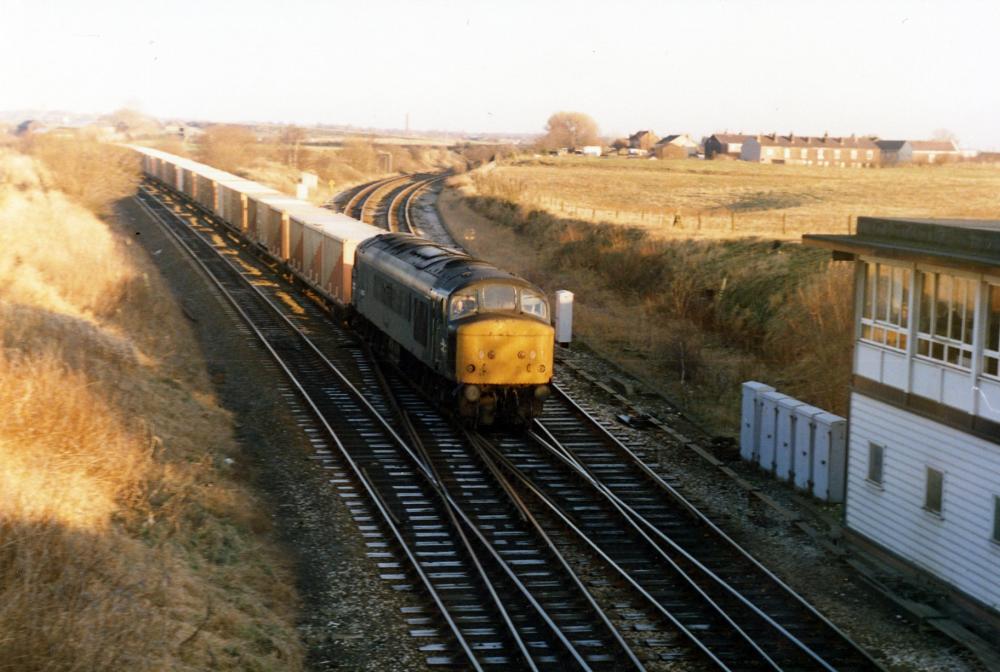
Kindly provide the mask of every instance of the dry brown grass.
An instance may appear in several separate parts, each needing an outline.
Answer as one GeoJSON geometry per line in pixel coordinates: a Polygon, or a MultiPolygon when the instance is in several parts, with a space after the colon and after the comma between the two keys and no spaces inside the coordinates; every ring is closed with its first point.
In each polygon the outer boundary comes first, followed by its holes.
{"type": "Polygon", "coordinates": [[[756,234],[796,239],[802,232],[845,232],[858,215],[1000,218],[1000,166],[959,162],[944,166],[859,169],[800,166],[762,165],[733,161],[602,159],[556,157],[510,161],[490,172],[476,174],[475,185],[479,193],[508,200],[564,217],[637,226],[663,237],[730,237],[756,234]]]}
{"type": "Polygon", "coordinates": [[[289,571],[267,535],[268,521],[252,494],[229,473],[226,458],[239,458],[227,414],[215,404],[193,336],[152,266],[136,249],[123,245],[104,223],[51,187],[58,179],[25,156],[0,152],[0,429],[0,670],[104,670],[299,669],[303,655],[293,626],[295,603],[289,571]]]}
{"type": "Polygon", "coordinates": [[[732,433],[739,424],[739,383],[754,378],[775,384],[784,391],[836,412],[845,413],[850,341],[851,276],[844,264],[832,264],[822,251],[757,239],[731,241],[669,240],[648,237],[642,230],[564,220],[490,199],[464,198],[457,191],[446,191],[438,207],[458,238],[474,252],[532,280],[549,290],[570,289],[576,294],[574,337],[687,407],[715,432],[732,433]]]}
{"type": "Polygon", "coordinates": [[[22,145],[22,150],[38,159],[46,168],[43,178],[86,208],[101,215],[108,215],[113,202],[133,192],[140,176],[140,167],[138,158],[134,152],[98,141],[80,131],[73,136],[31,135],[22,145]]]}

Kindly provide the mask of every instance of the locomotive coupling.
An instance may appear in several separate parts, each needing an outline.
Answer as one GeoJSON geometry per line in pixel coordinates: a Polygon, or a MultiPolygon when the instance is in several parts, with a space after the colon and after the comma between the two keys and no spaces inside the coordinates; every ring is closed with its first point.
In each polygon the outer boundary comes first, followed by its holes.
{"type": "Polygon", "coordinates": [[[466,400],[473,403],[479,401],[481,394],[481,389],[476,385],[468,384],[463,387],[463,395],[466,400]]]}

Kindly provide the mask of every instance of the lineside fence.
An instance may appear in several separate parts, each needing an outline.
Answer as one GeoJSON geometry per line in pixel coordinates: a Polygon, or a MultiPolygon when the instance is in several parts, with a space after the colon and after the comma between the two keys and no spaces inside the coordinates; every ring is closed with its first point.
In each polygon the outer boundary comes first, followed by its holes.
{"type": "Polygon", "coordinates": [[[561,216],[587,221],[629,225],[652,229],[661,234],[704,234],[708,236],[747,235],[764,235],[797,238],[805,233],[837,233],[852,234],[856,231],[857,216],[852,214],[805,214],[743,210],[717,210],[707,211],[685,210],[637,210],[585,207],[560,199],[543,196],[517,199],[520,204],[539,208],[561,216]]]}

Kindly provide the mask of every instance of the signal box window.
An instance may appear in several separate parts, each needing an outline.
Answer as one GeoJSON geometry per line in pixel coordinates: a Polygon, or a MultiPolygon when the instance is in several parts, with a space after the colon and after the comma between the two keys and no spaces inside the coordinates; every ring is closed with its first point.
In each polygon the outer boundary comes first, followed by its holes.
{"type": "Polygon", "coordinates": [[[873,483],[881,486],[883,484],[884,446],[872,443],[869,443],[868,466],[868,473],[867,480],[873,483]]]}
{"type": "Polygon", "coordinates": [[[973,280],[941,273],[924,273],[922,284],[917,350],[918,355],[967,369],[971,367],[976,284],[973,280]]]}
{"type": "Polygon", "coordinates": [[[864,263],[865,274],[861,289],[863,293],[863,305],[861,319],[861,339],[899,350],[905,351],[907,347],[907,334],[909,330],[909,302],[912,275],[910,269],[878,263],[864,263]]]}
{"type": "Polygon", "coordinates": [[[1000,286],[988,285],[987,328],[986,338],[984,342],[983,359],[983,374],[994,377],[1000,377],[1000,286]]]}
{"type": "Polygon", "coordinates": [[[943,489],[943,481],[944,475],[941,471],[928,467],[926,470],[926,484],[924,508],[928,511],[937,515],[940,515],[942,511],[943,489]]]}

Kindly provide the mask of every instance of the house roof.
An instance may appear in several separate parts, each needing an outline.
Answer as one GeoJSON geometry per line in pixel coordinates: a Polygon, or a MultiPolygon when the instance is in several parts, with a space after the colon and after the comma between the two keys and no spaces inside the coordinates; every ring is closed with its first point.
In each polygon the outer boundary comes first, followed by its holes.
{"type": "Polygon", "coordinates": [[[965,269],[995,272],[1000,265],[1000,220],[919,219],[868,217],[859,217],[856,235],[832,235],[808,234],[803,236],[803,243],[853,255],[859,254],[930,263],[965,269]]]}
{"type": "Polygon", "coordinates": [[[649,130],[640,130],[630,136],[630,139],[634,138],[638,138],[644,135],[648,134],[652,134],[653,132],[649,130]]]}
{"type": "Polygon", "coordinates": [[[658,146],[670,144],[674,144],[683,145],[688,143],[692,146],[696,146],[698,144],[686,134],[671,134],[664,137],[657,142],[658,146]],[[675,142],[679,140],[682,142],[675,142]]]}
{"type": "Polygon", "coordinates": [[[763,146],[796,147],[841,148],[850,148],[873,149],[879,148],[873,139],[866,137],[841,137],[825,136],[821,137],[809,136],[784,136],[776,135],[762,135],[756,136],[757,141],[763,146]]]}
{"type": "Polygon", "coordinates": [[[958,150],[953,141],[947,140],[940,141],[934,140],[929,141],[915,140],[910,142],[914,151],[942,151],[953,152],[958,150]]]}
{"type": "Polygon", "coordinates": [[[723,133],[721,134],[714,134],[713,137],[721,143],[728,144],[735,144],[742,143],[751,138],[756,137],[748,134],[735,134],[723,133]]]}
{"type": "Polygon", "coordinates": [[[904,140],[879,140],[875,142],[882,151],[890,151],[897,152],[910,141],[904,140]]]}

